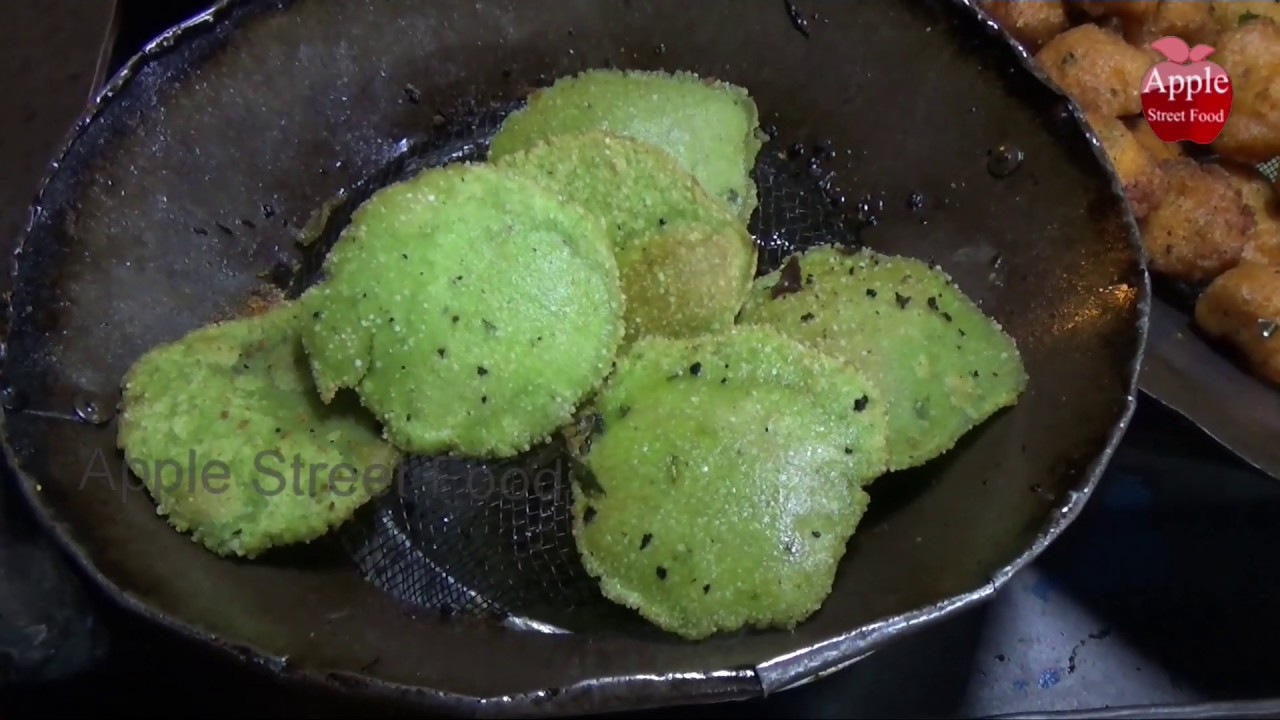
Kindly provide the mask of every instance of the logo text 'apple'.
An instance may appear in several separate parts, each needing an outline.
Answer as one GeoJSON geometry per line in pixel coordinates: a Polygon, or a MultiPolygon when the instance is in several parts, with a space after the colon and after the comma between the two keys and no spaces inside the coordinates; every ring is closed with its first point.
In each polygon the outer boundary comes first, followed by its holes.
{"type": "Polygon", "coordinates": [[[1168,100],[1172,101],[1180,96],[1188,102],[1193,101],[1196,95],[1206,92],[1223,95],[1231,92],[1230,79],[1224,74],[1214,75],[1209,67],[1205,67],[1202,74],[1176,74],[1166,78],[1159,73],[1159,65],[1153,67],[1142,90],[1143,94],[1153,92],[1165,94],[1168,100]]]}
{"type": "Polygon", "coordinates": [[[1166,142],[1190,142],[1207,145],[1213,142],[1221,132],[1229,117],[1233,96],[1232,82],[1223,68],[1207,59],[1214,51],[1213,47],[1201,44],[1191,47],[1178,37],[1165,37],[1151,43],[1151,48],[1167,59],[1156,64],[1147,72],[1142,82],[1141,95],[1144,116],[1156,136],[1166,142]]]}

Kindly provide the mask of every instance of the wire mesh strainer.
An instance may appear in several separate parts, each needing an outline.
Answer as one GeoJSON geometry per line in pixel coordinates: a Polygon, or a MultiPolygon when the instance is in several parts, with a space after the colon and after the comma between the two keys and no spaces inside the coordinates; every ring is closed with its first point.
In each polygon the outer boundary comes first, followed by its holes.
{"type": "MultiPolygon", "coordinates": [[[[361,572],[373,584],[415,610],[490,617],[516,627],[555,633],[628,626],[640,633],[648,626],[604,598],[581,566],[571,533],[569,474],[572,462],[560,437],[524,455],[502,461],[483,462],[455,457],[411,456],[399,466],[394,490],[370,505],[341,531],[342,541],[361,572]]],[[[770,273],[788,254],[821,243],[856,244],[859,227],[875,223],[882,199],[863,197],[847,213],[845,199],[832,191],[832,178],[822,163],[834,152],[826,146],[787,145],[771,136],[761,151],[754,173],[761,201],[749,227],[759,249],[758,274],[770,273]]],[[[489,140],[507,114],[520,107],[518,103],[455,114],[431,136],[411,142],[383,169],[355,187],[331,208],[298,277],[294,292],[320,279],[323,256],[337,239],[356,207],[381,187],[426,169],[455,162],[484,160],[489,140]]],[[[1273,180],[1280,171],[1280,158],[1258,167],[1273,180]]]]}
{"type": "MultiPolygon", "coordinates": [[[[581,566],[570,530],[569,457],[561,440],[555,439],[523,456],[499,462],[482,462],[454,457],[410,457],[400,465],[394,491],[372,504],[341,532],[343,541],[365,578],[412,608],[493,617],[517,626],[555,632],[624,624],[630,616],[603,598],[581,566]]],[[[853,243],[860,224],[875,222],[878,201],[869,198],[859,202],[856,220],[838,209],[844,200],[830,191],[832,177],[822,167],[833,151],[824,146],[785,146],[771,137],[762,149],[755,173],[761,201],[750,228],[759,248],[758,274],[773,271],[788,254],[821,242],[853,243]]],[[[349,221],[353,210],[379,188],[429,167],[484,158],[491,135],[517,104],[480,110],[456,116],[429,138],[411,142],[388,166],[353,189],[331,208],[298,276],[295,293],[320,279],[323,257],[349,221]]]]}
{"type": "Polygon", "coordinates": [[[1258,166],[1262,173],[1270,179],[1274,183],[1280,182],[1280,156],[1258,166]]]}

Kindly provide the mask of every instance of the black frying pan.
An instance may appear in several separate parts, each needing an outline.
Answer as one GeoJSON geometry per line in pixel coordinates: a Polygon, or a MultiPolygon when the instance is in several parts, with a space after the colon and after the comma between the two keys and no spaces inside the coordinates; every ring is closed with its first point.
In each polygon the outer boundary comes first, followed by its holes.
{"type": "Polygon", "coordinates": [[[23,489],[52,533],[107,590],[129,608],[278,675],[450,713],[492,715],[560,714],[745,697],[779,691],[846,664],[894,638],[987,598],[1062,531],[1084,504],[1131,415],[1150,295],[1132,217],[1079,117],[969,5],[958,1],[867,0],[793,5],[770,1],[415,2],[408,0],[244,0],[226,3],[158,40],[111,83],[62,155],[41,194],[17,259],[4,359],[6,449],[23,489]],[[606,64],[629,68],[688,69],[749,87],[776,136],[764,153],[786,158],[788,146],[831,148],[810,181],[823,184],[824,214],[870,247],[934,259],[1015,336],[1025,355],[1032,383],[1020,405],[977,430],[949,457],[892,482],[900,497],[883,494],[851,547],[826,608],[793,632],[748,633],[692,644],[627,630],[559,634],[513,629],[487,620],[412,612],[359,575],[345,554],[326,545],[253,563],[219,559],[165,526],[144,492],[124,492],[111,413],[120,376],[142,352],[216,318],[234,315],[267,282],[289,283],[297,231],[321,202],[384,172],[421,139],[482,109],[507,106],[556,76],[606,64]]]}

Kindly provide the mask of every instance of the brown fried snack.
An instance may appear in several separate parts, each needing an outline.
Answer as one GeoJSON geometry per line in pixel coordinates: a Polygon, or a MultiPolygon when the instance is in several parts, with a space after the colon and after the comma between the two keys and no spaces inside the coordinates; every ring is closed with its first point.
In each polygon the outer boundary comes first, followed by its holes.
{"type": "Polygon", "coordinates": [[[1059,34],[1067,30],[1070,26],[1063,3],[1059,0],[983,0],[981,6],[993,19],[1015,39],[1026,47],[1029,51],[1034,52],[1059,34]]]}
{"type": "Polygon", "coordinates": [[[1202,165],[1189,159],[1163,161],[1160,165],[1165,185],[1160,201],[1145,219],[1142,238],[1152,269],[1161,274],[1191,284],[1205,284],[1238,263],[1258,224],[1242,193],[1226,170],[1216,165],[1202,165]]]}
{"type": "MultiPolygon", "coordinates": [[[[1214,10],[1214,3],[1203,0],[1162,0],[1156,10],[1143,22],[1125,22],[1125,36],[1133,44],[1145,46],[1152,41],[1167,36],[1177,36],[1192,45],[1203,43],[1213,44],[1221,31],[1214,10]]],[[[1098,3],[1103,4],[1129,4],[1125,3],[1098,3]]]]}
{"type": "Polygon", "coordinates": [[[1085,111],[1111,117],[1136,115],[1142,112],[1140,93],[1142,78],[1154,62],[1152,53],[1128,44],[1121,35],[1092,24],[1084,24],[1068,30],[1049,41],[1035,57],[1044,72],[1085,111]]]}
{"type": "Polygon", "coordinates": [[[1185,157],[1181,144],[1166,142],[1157,137],[1147,121],[1141,115],[1124,119],[1126,126],[1136,139],[1155,159],[1160,161],[1185,157]]]}
{"type": "Polygon", "coordinates": [[[1280,383],[1280,316],[1280,268],[1247,261],[1218,276],[1200,296],[1195,309],[1195,321],[1206,335],[1235,349],[1253,374],[1269,382],[1280,383]]]}
{"type": "Polygon", "coordinates": [[[1270,181],[1253,166],[1223,166],[1230,174],[1233,184],[1241,190],[1246,205],[1252,212],[1257,225],[1243,253],[1243,259],[1264,264],[1280,266],[1280,201],[1270,181]]]}
{"type": "Polygon", "coordinates": [[[1227,159],[1250,164],[1262,163],[1280,155],[1280,22],[1259,16],[1224,32],[1213,60],[1223,67],[1231,79],[1234,96],[1230,115],[1221,134],[1213,144],[1214,149],[1227,159]]]}
{"type": "MultiPolygon", "coordinates": [[[[1225,32],[1257,18],[1269,18],[1280,23],[1280,4],[1274,0],[1215,0],[1209,3],[1215,22],[1221,32],[1225,32]]],[[[1195,2],[1182,2],[1178,4],[1198,5],[1203,3],[1195,2]]],[[[1183,38],[1190,42],[1191,38],[1183,38]]]]}
{"type": "Polygon", "coordinates": [[[1067,0],[1068,7],[1082,12],[1090,17],[1104,20],[1114,20],[1127,35],[1140,29],[1156,16],[1161,2],[1156,0],[1067,0]]]}
{"type": "Polygon", "coordinates": [[[1116,118],[1090,113],[1086,118],[1098,137],[1120,180],[1134,215],[1138,220],[1146,217],[1161,200],[1164,178],[1159,162],[1126,126],[1124,122],[1116,118]]]}

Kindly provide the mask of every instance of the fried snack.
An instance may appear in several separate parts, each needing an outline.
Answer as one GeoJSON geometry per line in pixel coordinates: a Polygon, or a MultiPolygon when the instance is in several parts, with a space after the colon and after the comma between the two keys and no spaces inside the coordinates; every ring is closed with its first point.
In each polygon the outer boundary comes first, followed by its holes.
{"type": "Polygon", "coordinates": [[[621,340],[623,301],[609,235],[599,219],[529,181],[486,165],[457,165],[431,170],[380,190],[358,208],[324,264],[325,280],[302,296],[314,319],[302,333],[320,393],[327,401],[340,388],[352,388],[384,424],[388,438],[407,451],[426,454],[452,452],[478,457],[509,456],[525,450],[568,420],[577,404],[603,380],[621,340]]]}
{"type": "Polygon", "coordinates": [[[1259,17],[1223,32],[1213,59],[1226,71],[1231,80],[1233,91],[1232,109],[1223,130],[1212,147],[1227,159],[1250,164],[1262,163],[1280,155],[1280,21],[1259,17]]]}
{"type": "Polygon", "coordinates": [[[1235,186],[1241,191],[1245,204],[1255,218],[1256,226],[1243,252],[1243,259],[1273,265],[1280,265],[1280,201],[1270,181],[1255,168],[1247,166],[1224,166],[1235,186]]]}
{"type": "Polygon", "coordinates": [[[762,144],[758,132],[758,110],[745,89],[683,72],[673,74],[639,71],[593,70],[556,81],[551,87],[537,91],[529,99],[527,106],[507,118],[489,146],[491,161],[527,148],[551,136],[594,130],[603,130],[649,142],[668,151],[693,174],[713,197],[726,203],[743,222],[747,222],[758,203],[758,192],[750,174],[762,144]]]}
{"type": "Polygon", "coordinates": [[[1256,227],[1256,221],[1241,192],[1224,169],[1215,165],[1201,165],[1190,159],[1163,161],[1160,168],[1165,177],[1165,190],[1158,205],[1146,216],[1142,239],[1152,269],[1168,277],[1195,285],[1206,283],[1238,262],[1256,227]]]}
{"type": "Polygon", "coordinates": [[[1141,116],[1124,119],[1125,125],[1137,141],[1155,160],[1160,161],[1185,157],[1181,144],[1163,141],[1155,134],[1147,120],[1141,116]]]}
{"type": "Polygon", "coordinates": [[[1200,296],[1195,307],[1195,321],[1206,335],[1233,348],[1254,375],[1272,383],[1280,383],[1280,305],[1280,268],[1246,261],[1216,278],[1200,296]]]}
{"type": "Polygon", "coordinates": [[[626,341],[649,335],[685,337],[729,328],[745,299],[756,268],[756,247],[744,224],[724,206],[711,198],[692,175],[667,153],[645,142],[601,133],[558,135],[529,149],[503,156],[495,165],[534,181],[601,218],[612,233],[625,304],[626,341]]]}
{"type": "Polygon", "coordinates": [[[1203,43],[1214,43],[1220,31],[1218,20],[1214,12],[1213,3],[1203,0],[1162,0],[1153,14],[1143,21],[1136,22],[1132,20],[1124,23],[1126,37],[1132,44],[1144,46],[1157,39],[1168,36],[1177,36],[1192,45],[1203,43]]]}
{"type": "Polygon", "coordinates": [[[1134,215],[1138,219],[1144,218],[1161,199],[1164,176],[1160,171],[1159,162],[1127,127],[1120,119],[1089,113],[1086,118],[1099,139],[1119,178],[1134,215]]]}
{"type": "Polygon", "coordinates": [[[1155,0],[1066,0],[1067,5],[1080,10],[1092,17],[1116,17],[1128,20],[1144,21],[1149,19],[1155,15],[1160,2],[1155,0]]]}
{"type": "Polygon", "coordinates": [[[618,258],[620,275],[627,302],[627,341],[647,335],[686,337],[729,329],[745,301],[756,269],[756,251],[753,243],[745,248],[737,232],[726,232],[724,225],[688,222],[678,226],[668,226],[618,258]]]}
{"type": "Polygon", "coordinates": [[[1063,3],[1059,0],[983,0],[981,6],[991,17],[1015,39],[1033,53],[1050,40],[1070,27],[1063,3]]]}
{"type": "MultiPolygon", "coordinates": [[[[1272,0],[1215,0],[1209,3],[1213,17],[1220,31],[1224,33],[1239,27],[1255,19],[1268,18],[1280,23],[1280,4],[1272,0]]],[[[1200,2],[1186,2],[1177,4],[1200,5],[1200,2]]]]}
{"type": "Polygon", "coordinates": [[[235,319],[200,328],[180,339],[151,349],[132,366],[124,378],[118,441],[130,468],[153,496],[159,512],[172,526],[219,555],[253,558],[272,547],[311,541],[348,519],[360,506],[390,487],[399,453],[381,438],[379,426],[353,397],[343,395],[326,406],[317,395],[298,334],[306,320],[297,304],[282,304],[256,317],[235,319]]]}
{"type": "Polygon", "coordinates": [[[1065,0],[1068,7],[1081,11],[1090,17],[1105,20],[1113,20],[1126,36],[1137,33],[1157,16],[1159,7],[1162,3],[1157,0],[1065,0]]]}
{"type": "Polygon", "coordinates": [[[1142,78],[1154,62],[1153,56],[1146,51],[1129,45],[1120,35],[1091,24],[1085,24],[1070,29],[1048,42],[1035,57],[1044,72],[1085,111],[1111,117],[1135,115],[1142,113],[1140,94],[1142,78]]]}
{"type": "Polygon", "coordinates": [[[900,470],[917,466],[950,450],[961,436],[1002,408],[1015,404],[1027,384],[1027,375],[1014,341],[957,288],[946,274],[915,259],[882,255],[868,250],[851,251],[821,246],[790,258],[781,270],[758,279],[739,320],[743,324],[766,325],[859,369],[883,394],[889,404],[889,432],[890,470],[900,470]]]}
{"type": "Polygon", "coordinates": [[[598,580],[604,595],[668,631],[694,640],[748,626],[791,628],[817,610],[830,591],[838,563],[869,502],[861,486],[884,471],[886,460],[885,400],[862,376],[836,361],[765,328],[736,327],[726,333],[694,339],[645,338],[632,346],[596,400],[594,428],[585,462],[574,475],[574,535],[585,569],[598,580]]]}

